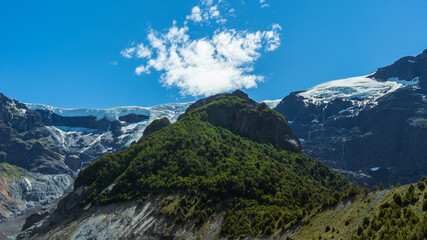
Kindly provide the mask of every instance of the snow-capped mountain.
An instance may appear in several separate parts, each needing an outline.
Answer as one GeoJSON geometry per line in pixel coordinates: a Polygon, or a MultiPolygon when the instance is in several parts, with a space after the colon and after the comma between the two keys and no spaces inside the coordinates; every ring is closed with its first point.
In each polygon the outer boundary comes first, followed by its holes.
{"type": "Polygon", "coordinates": [[[304,152],[334,168],[371,175],[379,182],[386,184],[406,183],[416,181],[421,176],[427,174],[427,163],[425,158],[427,152],[427,50],[415,57],[405,57],[386,67],[366,76],[357,77],[326,82],[304,91],[294,92],[284,98],[275,109],[286,117],[300,141],[304,152]]]}
{"type": "Polygon", "coordinates": [[[81,167],[106,154],[120,150],[141,138],[144,130],[153,120],[165,117],[172,122],[176,121],[179,115],[183,113],[192,102],[187,103],[176,103],[166,104],[150,107],[139,107],[135,106],[106,109],[65,109],[49,106],[37,104],[26,104],[27,108],[34,111],[39,112],[42,117],[42,121],[45,125],[45,131],[47,131],[50,139],[46,146],[55,151],[65,156],[73,156],[73,159],[81,159],[81,167]]]}
{"type": "Polygon", "coordinates": [[[65,194],[71,187],[78,171],[103,155],[121,150],[142,137],[144,130],[153,120],[165,117],[174,122],[187,108],[192,103],[176,103],[166,104],[150,107],[121,107],[109,109],[63,109],[44,105],[30,104],[24,104],[0,94],[0,163],[11,165],[0,166],[0,172],[8,168],[17,168],[14,172],[19,172],[20,177],[12,178],[5,178],[0,175],[0,180],[3,184],[0,191],[7,194],[0,198],[0,222],[8,218],[22,213],[40,205],[48,204],[65,194]]]}

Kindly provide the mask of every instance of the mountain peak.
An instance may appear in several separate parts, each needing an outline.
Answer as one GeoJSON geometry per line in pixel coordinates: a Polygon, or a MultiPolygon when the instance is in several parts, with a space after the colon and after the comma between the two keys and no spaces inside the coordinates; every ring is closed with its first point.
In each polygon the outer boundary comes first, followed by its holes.
{"type": "Polygon", "coordinates": [[[232,93],[225,93],[216,95],[202,99],[189,106],[186,112],[180,118],[180,119],[190,114],[194,111],[203,111],[204,116],[203,120],[209,122],[214,125],[223,127],[230,130],[234,133],[248,138],[254,141],[271,144],[282,149],[294,152],[301,152],[300,141],[296,138],[286,120],[283,116],[270,109],[265,103],[258,103],[249,98],[247,94],[240,90],[237,90],[232,93]]]}
{"type": "Polygon", "coordinates": [[[423,89],[427,89],[427,49],[420,54],[416,56],[409,56],[401,58],[392,64],[388,66],[380,68],[374,73],[368,77],[371,77],[383,81],[388,79],[395,78],[399,80],[410,81],[417,78],[419,81],[419,86],[423,89]]]}

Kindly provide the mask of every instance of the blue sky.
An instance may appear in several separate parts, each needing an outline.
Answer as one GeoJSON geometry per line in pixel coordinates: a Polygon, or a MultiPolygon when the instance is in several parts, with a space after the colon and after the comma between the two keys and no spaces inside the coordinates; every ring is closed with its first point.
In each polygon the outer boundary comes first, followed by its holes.
{"type": "MultiPolygon", "coordinates": [[[[23,102],[39,103],[68,108],[105,108],[130,105],[149,106],[165,103],[191,101],[223,89],[230,90],[238,86],[252,87],[245,90],[254,100],[275,99],[282,98],[291,92],[308,88],[325,81],[363,75],[374,71],[378,68],[392,63],[400,57],[420,54],[427,46],[427,0],[362,0],[358,1],[342,0],[316,1],[298,0],[266,0],[264,4],[257,0],[231,0],[213,1],[211,5],[204,5],[199,1],[152,0],[102,1],[18,1],[1,0],[0,8],[0,92],[23,102]],[[180,37],[188,37],[188,41],[179,44],[177,49],[201,56],[202,60],[183,58],[187,63],[183,66],[178,62],[172,63],[171,57],[161,61],[147,36],[151,31],[159,40],[174,27],[182,32],[180,37]],[[229,53],[210,59],[203,58],[202,50],[194,50],[193,45],[214,46],[215,52],[220,52],[230,45],[220,43],[220,36],[229,36],[228,40],[242,41],[248,45],[255,34],[259,39],[257,47],[239,47],[246,55],[234,56],[229,53]],[[195,6],[208,9],[215,5],[220,15],[210,12],[206,19],[192,20],[191,13],[195,6]],[[138,47],[141,43],[151,55],[138,58],[135,51],[130,59],[123,56],[124,50],[138,47]],[[138,75],[135,71],[138,66],[143,66],[145,71],[138,75]],[[157,65],[149,65],[149,59],[157,60],[157,65]],[[222,66],[228,70],[221,73],[222,66]],[[206,73],[207,67],[213,72],[206,73]]],[[[170,42],[164,44],[168,53],[171,48],[170,42]]]]}

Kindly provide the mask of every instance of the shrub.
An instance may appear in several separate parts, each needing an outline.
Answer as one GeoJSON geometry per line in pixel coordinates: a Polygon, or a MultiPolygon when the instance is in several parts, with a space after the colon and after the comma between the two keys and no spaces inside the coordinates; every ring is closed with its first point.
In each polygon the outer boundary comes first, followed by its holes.
{"type": "Polygon", "coordinates": [[[419,182],[418,182],[417,186],[420,191],[424,191],[425,187],[425,184],[421,181],[419,182]]]}
{"type": "Polygon", "coordinates": [[[370,222],[369,217],[365,216],[363,219],[363,227],[365,228],[369,226],[370,222]]]}
{"type": "Polygon", "coordinates": [[[363,229],[360,225],[357,230],[357,235],[359,236],[363,233],[363,229]]]}
{"type": "Polygon", "coordinates": [[[395,193],[393,196],[393,199],[396,204],[400,206],[404,203],[403,202],[401,195],[399,193],[395,193]]]}

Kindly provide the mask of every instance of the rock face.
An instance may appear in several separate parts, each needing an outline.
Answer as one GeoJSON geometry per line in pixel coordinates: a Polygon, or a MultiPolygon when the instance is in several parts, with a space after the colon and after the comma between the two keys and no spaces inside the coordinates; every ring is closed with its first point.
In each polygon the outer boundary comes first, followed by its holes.
{"type": "Polygon", "coordinates": [[[37,134],[39,128],[43,126],[40,116],[37,112],[27,109],[25,105],[17,101],[0,94],[0,161],[9,163],[26,169],[31,171],[43,173],[58,173],[73,174],[64,163],[62,157],[58,154],[43,146],[42,142],[47,141],[42,134],[37,134]]]}
{"type": "Polygon", "coordinates": [[[154,132],[158,131],[171,124],[168,118],[165,117],[160,119],[155,120],[149,125],[148,125],[144,131],[143,136],[146,137],[154,132]]]}
{"type": "Polygon", "coordinates": [[[29,172],[21,168],[13,167],[19,174],[13,176],[5,173],[5,169],[0,166],[0,171],[4,174],[0,174],[0,221],[8,220],[7,219],[21,214],[32,209],[37,208],[49,204],[72,190],[71,187],[74,180],[69,174],[43,174],[35,172],[29,172]]]}
{"type": "MultiPolygon", "coordinates": [[[[207,113],[206,120],[214,125],[220,126],[229,129],[234,133],[262,143],[269,143],[282,149],[294,152],[301,152],[301,146],[299,141],[293,133],[286,120],[281,116],[273,111],[262,111],[269,108],[265,103],[258,103],[249,98],[245,93],[239,90],[237,90],[230,94],[221,94],[202,99],[189,106],[186,113],[203,106],[207,106],[207,113]],[[227,96],[235,96],[246,101],[239,106],[232,109],[218,104],[209,105],[212,101],[227,96]]],[[[186,115],[184,113],[181,117],[186,115]]]]}
{"type": "Polygon", "coordinates": [[[318,85],[306,91],[295,92],[285,97],[275,109],[287,118],[294,132],[302,142],[303,152],[334,168],[370,175],[375,179],[377,184],[381,182],[385,185],[415,182],[422,176],[427,174],[427,112],[427,103],[425,82],[427,78],[427,50],[415,57],[405,57],[369,76],[333,81],[318,85]]]}
{"type": "Polygon", "coordinates": [[[76,171],[76,172],[81,169],[82,165],[82,161],[78,156],[74,155],[69,155],[71,156],[67,156],[64,161],[67,166],[74,171],[76,171]]]}
{"type": "Polygon", "coordinates": [[[427,48],[423,53],[417,56],[410,56],[404,57],[400,59],[393,64],[387,67],[379,68],[375,73],[371,75],[371,77],[380,80],[386,80],[390,78],[398,78],[404,80],[412,80],[418,77],[419,85],[422,89],[427,90],[427,67],[426,69],[427,61],[427,48]]]}
{"type": "Polygon", "coordinates": [[[24,224],[32,227],[18,235],[17,239],[74,239],[78,240],[91,239],[215,239],[219,234],[223,220],[223,215],[217,216],[211,220],[209,228],[207,228],[202,232],[196,232],[193,222],[176,224],[174,221],[161,214],[159,206],[164,197],[160,196],[152,197],[148,202],[142,205],[136,202],[121,204],[114,204],[100,208],[92,209],[82,214],[75,220],[68,222],[67,228],[54,223],[52,215],[46,218],[41,221],[37,221],[40,217],[49,214],[49,212],[40,212],[27,219],[28,223],[24,224]],[[30,235],[30,230],[41,229],[49,224],[51,223],[51,231],[44,233],[38,233],[34,235],[30,235]],[[76,229],[74,232],[67,229],[76,229]]]}

